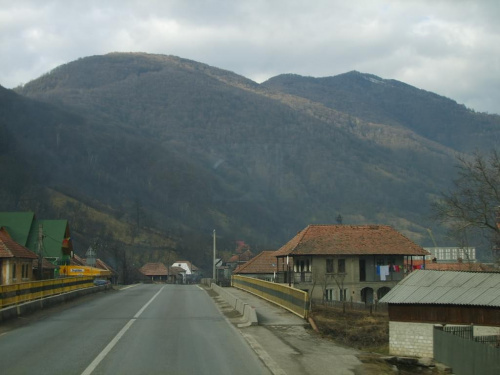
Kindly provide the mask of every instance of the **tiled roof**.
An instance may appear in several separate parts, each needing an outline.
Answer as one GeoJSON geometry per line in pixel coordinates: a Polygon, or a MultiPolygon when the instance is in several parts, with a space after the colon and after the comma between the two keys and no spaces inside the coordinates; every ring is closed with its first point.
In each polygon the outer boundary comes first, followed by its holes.
{"type": "Polygon", "coordinates": [[[14,241],[4,227],[0,227],[0,258],[20,258],[37,259],[37,255],[33,252],[27,248],[14,241]]]}
{"type": "Polygon", "coordinates": [[[162,263],[148,263],[141,267],[138,271],[147,276],[167,276],[168,274],[168,270],[166,266],[162,263]]]}
{"type": "Polygon", "coordinates": [[[235,274],[260,274],[262,273],[271,274],[276,271],[276,266],[277,260],[275,255],[275,251],[263,251],[252,259],[245,263],[237,267],[233,272],[235,274]]]}
{"type": "Polygon", "coordinates": [[[379,301],[382,302],[396,304],[428,304],[451,305],[466,305],[481,306],[500,307],[500,273],[496,272],[465,272],[449,271],[417,270],[398,283],[391,291],[379,301]]]}
{"type": "MultiPolygon", "coordinates": [[[[70,264],[75,265],[83,266],[87,266],[86,259],[81,257],[76,254],[75,254],[71,257],[70,262],[70,264]]],[[[116,271],[106,263],[99,258],[97,258],[96,261],[95,267],[100,269],[107,270],[115,274],[116,274],[116,271]]]]}
{"type": "MultiPolygon", "coordinates": [[[[46,259],[44,257],[42,260],[42,265],[43,269],[54,269],[59,268],[53,264],[46,259]]],[[[38,259],[33,259],[33,269],[38,269],[38,259]]]]}
{"type": "Polygon", "coordinates": [[[357,226],[345,225],[309,225],[276,252],[276,256],[281,257],[288,255],[392,255],[428,255],[428,252],[391,227],[384,225],[361,225],[357,226]]]}

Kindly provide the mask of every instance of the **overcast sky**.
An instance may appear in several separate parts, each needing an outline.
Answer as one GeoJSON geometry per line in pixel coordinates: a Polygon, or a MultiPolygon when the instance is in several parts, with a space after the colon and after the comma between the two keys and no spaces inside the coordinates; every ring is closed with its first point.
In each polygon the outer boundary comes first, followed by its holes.
{"type": "Polygon", "coordinates": [[[143,52],[174,55],[229,70],[259,82],[284,72],[317,77],[331,76],[354,70],[404,82],[448,97],[477,111],[500,113],[500,0],[247,0],[11,0],[0,0],[0,85],[11,88],[36,78],[59,65],[87,56],[116,52],[143,52]]]}

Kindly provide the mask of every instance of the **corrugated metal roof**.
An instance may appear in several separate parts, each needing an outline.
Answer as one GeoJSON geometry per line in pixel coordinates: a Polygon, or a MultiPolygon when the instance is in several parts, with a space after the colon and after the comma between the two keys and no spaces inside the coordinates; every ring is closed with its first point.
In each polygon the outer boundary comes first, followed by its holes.
{"type": "Polygon", "coordinates": [[[500,272],[468,272],[450,271],[416,270],[403,280],[386,295],[382,298],[380,302],[395,304],[443,304],[462,305],[491,306],[500,307],[500,272]]]}

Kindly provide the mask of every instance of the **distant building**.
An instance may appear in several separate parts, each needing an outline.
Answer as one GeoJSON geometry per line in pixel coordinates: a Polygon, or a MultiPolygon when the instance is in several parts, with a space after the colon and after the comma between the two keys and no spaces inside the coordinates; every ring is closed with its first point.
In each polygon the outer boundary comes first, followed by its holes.
{"type": "Polygon", "coordinates": [[[0,226],[0,285],[7,285],[31,281],[33,278],[33,261],[38,259],[36,254],[13,240],[6,228],[0,226]]]}
{"type": "Polygon", "coordinates": [[[263,251],[245,263],[238,266],[233,272],[233,274],[261,279],[267,281],[275,281],[277,260],[276,258],[275,251],[263,251]]]}
{"type": "Polygon", "coordinates": [[[476,263],[476,249],[473,247],[467,247],[463,248],[457,247],[428,247],[423,248],[431,254],[426,256],[426,260],[434,260],[439,263],[452,263],[463,262],[476,263]]]}

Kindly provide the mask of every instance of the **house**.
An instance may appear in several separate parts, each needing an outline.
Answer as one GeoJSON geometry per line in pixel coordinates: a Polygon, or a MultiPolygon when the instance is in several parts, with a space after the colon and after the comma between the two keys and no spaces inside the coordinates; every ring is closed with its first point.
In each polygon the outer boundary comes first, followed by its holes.
{"type": "Polygon", "coordinates": [[[69,264],[70,259],[73,249],[68,220],[37,220],[33,212],[0,212],[0,226],[4,226],[9,232],[12,238],[18,243],[36,253],[38,253],[39,245],[41,245],[42,256],[54,264],[69,264]]]}
{"type": "Polygon", "coordinates": [[[140,273],[147,277],[148,280],[152,282],[168,282],[168,269],[164,264],[160,262],[161,263],[148,263],[141,267],[139,270],[140,273]]]}
{"type": "Polygon", "coordinates": [[[275,254],[276,251],[262,251],[262,252],[245,263],[238,266],[233,272],[234,274],[261,279],[267,281],[274,281],[276,272],[276,262],[277,262],[275,254]]]}
{"type": "Polygon", "coordinates": [[[387,294],[381,301],[388,304],[389,320],[389,349],[391,354],[408,356],[433,357],[433,329],[435,324],[446,325],[474,325],[474,335],[500,335],[500,272],[467,272],[449,271],[417,270],[409,275],[387,294]]]}
{"type": "Polygon", "coordinates": [[[182,268],[185,272],[183,273],[184,277],[183,283],[187,283],[196,282],[199,277],[199,269],[189,261],[177,261],[172,264],[172,267],[177,267],[182,268]]]}
{"type": "Polygon", "coordinates": [[[31,281],[33,278],[33,261],[38,259],[37,255],[25,247],[13,240],[6,228],[0,226],[0,285],[7,285],[31,281]]]}
{"type": "Polygon", "coordinates": [[[255,255],[248,249],[240,253],[238,251],[237,253],[232,255],[228,261],[227,260],[226,264],[229,268],[233,270],[237,268],[238,266],[247,262],[252,259],[255,255]]]}
{"type": "Polygon", "coordinates": [[[278,281],[292,285],[296,288],[309,292],[311,298],[371,303],[381,298],[405,277],[404,260],[416,256],[424,256],[428,254],[425,250],[391,227],[384,225],[309,225],[276,252],[277,262],[278,281]]]}

